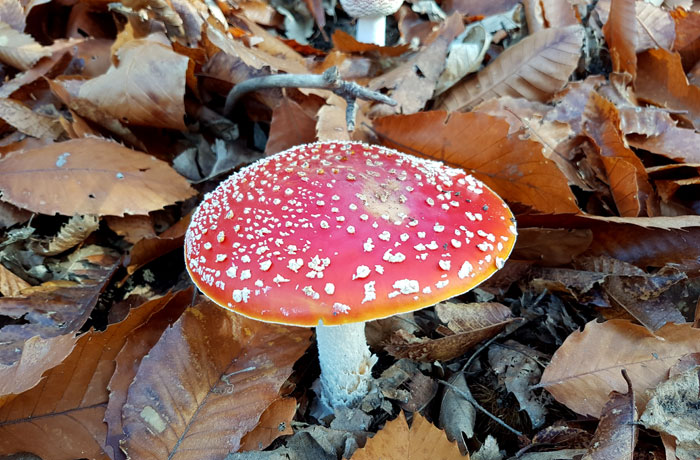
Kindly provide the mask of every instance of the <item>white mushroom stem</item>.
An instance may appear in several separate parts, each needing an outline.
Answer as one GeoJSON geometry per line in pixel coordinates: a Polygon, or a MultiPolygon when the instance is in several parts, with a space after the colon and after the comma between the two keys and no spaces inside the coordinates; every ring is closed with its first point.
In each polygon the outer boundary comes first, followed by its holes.
{"type": "Polygon", "coordinates": [[[359,402],[369,391],[372,378],[371,371],[378,358],[370,352],[365,336],[365,322],[335,326],[317,326],[316,333],[321,373],[322,399],[329,406],[333,408],[344,406],[351,407],[359,402]]]}
{"type": "Polygon", "coordinates": [[[357,19],[356,39],[360,42],[376,44],[383,47],[385,44],[386,16],[380,15],[371,16],[361,17],[357,19]]]}

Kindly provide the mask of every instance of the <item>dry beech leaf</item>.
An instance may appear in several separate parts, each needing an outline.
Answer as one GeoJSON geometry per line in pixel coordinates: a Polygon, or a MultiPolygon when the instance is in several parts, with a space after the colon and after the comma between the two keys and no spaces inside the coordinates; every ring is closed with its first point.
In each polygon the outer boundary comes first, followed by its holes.
{"type": "Polygon", "coordinates": [[[46,246],[37,245],[33,248],[36,253],[47,256],[51,256],[59,254],[81,243],[93,232],[99,228],[99,217],[92,215],[77,215],[70,218],[61,228],[58,234],[50,238],[46,246]]]}
{"type": "Polygon", "coordinates": [[[448,441],[445,433],[433,425],[418,412],[414,413],[412,427],[408,427],[404,413],[402,411],[397,418],[386,423],[384,427],[373,437],[367,440],[365,447],[357,450],[352,456],[352,460],[433,460],[437,459],[444,460],[468,460],[469,456],[463,457],[455,443],[448,441]]]}
{"type": "Polygon", "coordinates": [[[438,80],[445,66],[445,62],[449,46],[452,42],[464,29],[461,16],[454,14],[441,24],[437,37],[414,56],[394,69],[375,78],[367,85],[370,89],[378,91],[385,88],[389,90],[387,94],[399,103],[394,107],[383,104],[374,106],[372,111],[373,115],[408,114],[419,112],[433,96],[438,80]]]}
{"type": "Polygon", "coordinates": [[[130,275],[146,264],[174,250],[181,248],[184,241],[184,236],[190,221],[191,215],[187,215],[159,235],[155,235],[143,238],[135,244],[131,250],[129,263],[127,267],[127,273],[130,275]]]}
{"type": "Polygon", "coordinates": [[[138,307],[151,311],[151,315],[141,324],[135,326],[133,331],[129,332],[124,344],[116,357],[114,373],[109,381],[108,388],[110,394],[103,420],[107,423],[106,450],[112,460],[121,460],[126,458],[118,445],[123,436],[122,417],[122,408],[127,399],[127,392],[142,359],[157,342],[164,331],[176,321],[192,300],[193,296],[192,288],[174,293],[169,293],[159,298],[146,302],[138,307]]]}
{"type": "Polygon", "coordinates": [[[433,111],[407,115],[398,115],[381,118],[374,121],[374,127],[386,146],[440,160],[463,168],[483,181],[504,199],[521,203],[543,213],[578,213],[579,209],[565,178],[554,163],[543,157],[541,143],[521,138],[518,132],[509,134],[509,126],[506,121],[481,113],[448,113],[441,111],[433,111]]]}
{"type": "Polygon", "coordinates": [[[1,264],[0,265],[0,295],[7,297],[11,297],[19,295],[22,290],[31,286],[31,285],[18,276],[1,264]]]}
{"type": "Polygon", "coordinates": [[[512,314],[509,308],[499,303],[461,303],[443,302],[435,306],[439,319],[445,323],[452,334],[438,339],[418,338],[403,330],[398,331],[390,339],[385,351],[398,358],[408,358],[418,361],[429,362],[450,360],[463,355],[468,350],[478,343],[490,338],[500,332],[509,322],[513,321],[512,314]]]}
{"type": "Polygon", "coordinates": [[[627,392],[623,394],[616,391],[611,391],[609,400],[603,407],[599,423],[594,436],[590,443],[587,453],[583,456],[582,460],[632,460],[637,440],[638,430],[636,423],[637,419],[633,387],[627,376],[623,373],[627,386],[627,392]]]}
{"type": "Polygon", "coordinates": [[[168,164],[153,157],[130,149],[111,141],[95,138],[81,138],[25,151],[16,151],[6,156],[0,163],[0,176],[3,199],[19,207],[44,214],[52,215],[56,213],[64,215],[84,214],[105,215],[144,214],[185,199],[195,194],[185,179],[176,173],[168,164]]]}
{"type": "Polygon", "coordinates": [[[19,131],[32,137],[55,139],[62,135],[64,131],[57,119],[33,111],[23,103],[11,99],[3,98],[0,101],[0,119],[4,120],[19,131]]]}
{"type": "Polygon", "coordinates": [[[609,17],[603,28],[604,35],[609,49],[614,72],[625,72],[629,74],[633,77],[636,75],[636,67],[637,63],[636,52],[637,41],[636,28],[635,0],[611,0],[609,17]]]}
{"type": "Polygon", "coordinates": [[[144,322],[153,313],[148,307],[133,309],[124,321],[109,326],[102,332],[90,331],[80,336],[70,354],[61,364],[46,372],[42,381],[35,387],[18,395],[0,408],[0,455],[29,452],[46,459],[67,460],[78,458],[107,459],[104,448],[107,427],[103,420],[108,398],[107,386],[114,370],[114,360],[130,332],[144,322]]]}
{"type": "Polygon", "coordinates": [[[128,215],[123,217],[111,216],[106,216],[104,220],[112,231],[118,235],[123,237],[125,241],[134,244],[145,238],[149,238],[156,237],[156,234],[151,217],[147,215],[143,216],[136,216],[128,215]]]}
{"type": "Polygon", "coordinates": [[[271,120],[268,140],[264,151],[268,155],[283,151],[294,146],[314,142],[316,137],[316,124],[315,113],[309,113],[300,104],[289,98],[283,98],[278,105],[273,111],[271,120]]]}
{"type": "Polygon", "coordinates": [[[700,369],[696,365],[677,375],[672,375],[668,380],[661,383],[651,391],[651,398],[646,409],[640,418],[640,422],[646,427],[660,432],[666,446],[668,436],[668,441],[675,449],[676,455],[666,458],[691,459],[700,458],[700,426],[698,422],[700,418],[700,369]]]}
{"type": "Polygon", "coordinates": [[[636,95],[642,100],[658,106],[677,111],[677,116],[688,120],[696,130],[700,130],[700,87],[689,84],[684,72],[680,57],[677,53],[673,53],[660,49],[653,49],[638,55],[638,74],[634,84],[636,95]]]}
{"type": "Polygon", "coordinates": [[[499,57],[474,77],[454,86],[443,95],[436,108],[451,111],[460,111],[467,110],[486,100],[502,96],[521,97],[531,100],[545,102],[557,91],[563,88],[578,63],[583,39],[583,28],[578,25],[555,29],[545,29],[527,37],[504,51],[499,57]]]}
{"type": "Polygon", "coordinates": [[[600,156],[618,212],[622,217],[635,217],[646,214],[646,202],[652,192],[644,166],[639,158],[625,145],[620,127],[620,118],[618,110],[613,103],[594,92],[590,97],[584,112],[584,131],[600,150],[600,156]]]}
{"type": "Polygon", "coordinates": [[[6,23],[0,22],[0,61],[20,70],[27,70],[34,66],[40,59],[51,55],[52,51],[47,47],[42,46],[29,35],[16,30],[6,23]]]}
{"type": "Polygon", "coordinates": [[[344,53],[374,53],[381,56],[392,57],[397,57],[405,53],[410,49],[410,45],[406,44],[395,46],[381,46],[371,43],[358,42],[353,36],[337,28],[333,33],[332,38],[332,42],[335,50],[344,53]]]}
{"type": "MultiPolygon", "coordinates": [[[[440,426],[445,430],[448,440],[452,441],[456,441],[461,453],[465,454],[469,451],[465,442],[474,436],[474,429],[476,417],[476,410],[471,402],[448,387],[446,386],[439,413],[440,426]]],[[[450,377],[449,382],[458,389],[471,396],[471,393],[465,379],[464,373],[457,373],[450,377]]]]}
{"type": "MultiPolygon", "coordinates": [[[[636,35],[636,45],[635,52],[640,53],[648,49],[661,48],[671,50],[673,46],[676,34],[674,21],[669,11],[645,1],[635,1],[636,23],[635,27],[636,35]]],[[[611,0],[599,0],[596,5],[596,9],[603,24],[608,21],[611,4],[611,0]]]]}
{"type": "Polygon", "coordinates": [[[0,21],[6,23],[16,30],[22,32],[26,25],[26,19],[23,7],[19,0],[4,0],[1,2],[0,13],[0,21]]]}
{"type": "Polygon", "coordinates": [[[519,228],[518,233],[518,239],[512,255],[513,259],[537,261],[538,264],[546,266],[559,266],[571,263],[573,259],[587,250],[592,243],[593,235],[591,231],[586,229],[519,228]]]}
{"type": "Polygon", "coordinates": [[[129,390],[128,398],[123,410],[124,441],[122,445],[129,458],[214,459],[239,450],[242,437],[258,425],[261,415],[270,404],[278,398],[281,385],[290,375],[295,362],[305,351],[309,344],[310,329],[292,328],[249,319],[207,302],[186,311],[174,325],[165,331],[158,342],[143,359],[129,390]]]}
{"type": "Polygon", "coordinates": [[[184,122],[185,109],[184,105],[185,79],[188,63],[188,58],[174,52],[170,47],[158,42],[145,40],[132,40],[124,44],[115,54],[120,64],[109,69],[105,74],[83,83],[78,93],[79,98],[86,99],[111,116],[127,124],[149,126],[182,130],[186,128],[184,122]]]}
{"type": "Polygon", "coordinates": [[[273,402],[263,413],[260,418],[258,425],[251,431],[242,438],[240,451],[262,450],[269,446],[274,440],[281,436],[294,434],[291,426],[291,422],[297,410],[297,401],[293,398],[282,398],[273,402]]]}
{"type": "Polygon", "coordinates": [[[19,324],[9,324],[0,329],[0,355],[5,362],[13,362],[18,359],[24,340],[36,335],[40,335],[45,338],[74,333],[82,327],[92,311],[102,291],[120,265],[119,258],[104,248],[92,245],[81,249],[70,255],[66,261],[51,267],[56,279],[37,286],[30,287],[22,290],[21,297],[0,297],[0,314],[14,318],[22,318],[23,322],[19,324]]]}
{"type": "Polygon", "coordinates": [[[77,339],[73,334],[67,334],[45,339],[35,336],[25,341],[21,346],[21,353],[14,363],[0,363],[0,406],[12,399],[13,395],[20,394],[30,389],[39,383],[44,372],[60,364],[72,351],[77,339]]]}
{"type": "Polygon", "coordinates": [[[693,329],[691,324],[666,324],[653,335],[642,326],[636,325],[626,320],[611,320],[603,323],[589,322],[583,332],[573,332],[555,353],[543,374],[539,386],[546,388],[557,400],[579,414],[599,417],[611,391],[625,392],[626,384],[621,375],[621,370],[626,369],[634,388],[637,407],[643,410],[648,400],[647,390],[654,388],[667,377],[669,369],[684,355],[700,352],[700,329],[693,329]]]}
{"type": "Polygon", "coordinates": [[[537,227],[556,227],[576,229],[588,229],[594,234],[587,255],[605,255],[640,266],[661,267],[668,263],[697,263],[695,255],[700,244],[700,218],[696,216],[626,218],[618,217],[560,215],[519,215],[518,220],[518,228],[537,227]],[[661,232],[657,229],[667,230],[661,232]]]}

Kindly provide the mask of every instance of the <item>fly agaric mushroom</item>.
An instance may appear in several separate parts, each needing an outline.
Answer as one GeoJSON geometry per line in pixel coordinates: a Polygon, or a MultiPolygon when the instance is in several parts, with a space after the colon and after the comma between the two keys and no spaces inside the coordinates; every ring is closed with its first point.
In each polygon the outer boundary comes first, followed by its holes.
{"type": "Polygon", "coordinates": [[[256,320],[301,326],[315,326],[321,371],[322,400],[331,407],[352,406],[368,393],[371,382],[371,369],[376,360],[365,341],[364,322],[420,309],[470,290],[503,266],[515,243],[516,233],[513,216],[505,203],[484,184],[463,171],[383,147],[353,142],[321,142],[298,146],[259,161],[236,172],[205,197],[193,217],[185,238],[186,267],[198,288],[219,305],[256,320]]]}
{"type": "Polygon", "coordinates": [[[395,13],[404,1],[402,0],[340,0],[341,5],[346,13],[352,17],[357,18],[357,24],[356,39],[361,42],[372,43],[381,46],[385,45],[386,16],[395,13]]]}

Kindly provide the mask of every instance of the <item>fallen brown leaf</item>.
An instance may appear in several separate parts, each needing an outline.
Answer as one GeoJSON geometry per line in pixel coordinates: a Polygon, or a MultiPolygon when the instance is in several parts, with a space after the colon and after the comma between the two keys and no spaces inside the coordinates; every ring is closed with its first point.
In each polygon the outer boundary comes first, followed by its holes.
{"type": "Polygon", "coordinates": [[[566,180],[554,163],[544,158],[541,143],[519,138],[518,133],[509,134],[509,124],[505,121],[482,113],[458,113],[448,114],[442,111],[432,111],[408,115],[399,115],[380,118],[374,121],[374,128],[387,146],[411,153],[433,158],[464,168],[482,180],[504,199],[521,203],[543,213],[579,213],[574,196],[569,188],[566,180]]]}
{"type": "Polygon", "coordinates": [[[652,49],[640,54],[638,58],[638,74],[634,84],[636,95],[642,100],[677,112],[676,116],[689,121],[697,131],[700,127],[700,88],[689,84],[682,66],[680,55],[661,49],[652,49]]]}
{"type": "Polygon", "coordinates": [[[184,104],[185,78],[188,62],[188,58],[174,52],[170,46],[160,41],[144,39],[129,41],[116,51],[115,56],[120,64],[111,68],[103,75],[86,82],[80,87],[78,96],[89,101],[113,117],[127,124],[149,126],[185,130],[184,119],[185,111],[184,104]]]}
{"type": "Polygon", "coordinates": [[[122,409],[127,399],[127,393],[142,359],[157,342],[164,331],[176,321],[193,300],[193,289],[186,290],[167,294],[162,297],[148,301],[137,307],[151,311],[150,316],[144,319],[143,323],[134,327],[133,331],[129,331],[123,345],[116,356],[114,372],[108,384],[109,398],[105,411],[104,418],[108,428],[105,443],[105,449],[112,460],[120,460],[126,458],[118,443],[123,438],[122,409]]]}
{"type": "Polygon", "coordinates": [[[700,457],[700,427],[698,423],[700,416],[700,380],[698,367],[694,366],[684,372],[674,376],[661,383],[651,391],[651,398],[644,412],[640,418],[640,422],[647,428],[655,430],[668,437],[675,451],[674,457],[680,460],[696,458],[700,457]]]}
{"type": "Polygon", "coordinates": [[[261,416],[258,425],[241,439],[241,446],[240,451],[262,450],[269,446],[274,440],[281,436],[293,434],[291,422],[297,409],[297,401],[293,398],[282,398],[271,403],[261,416]]]}
{"type": "Polygon", "coordinates": [[[589,322],[583,332],[574,332],[556,352],[543,374],[539,385],[545,388],[561,403],[581,414],[599,417],[611,391],[624,391],[626,384],[619,372],[626,368],[635,391],[635,400],[638,407],[643,410],[649,398],[646,393],[666,378],[669,369],[685,354],[700,352],[700,330],[691,328],[691,324],[666,324],[653,335],[644,328],[625,320],[611,320],[603,323],[589,322]]]}
{"type": "Polygon", "coordinates": [[[453,459],[468,460],[469,456],[463,457],[454,443],[448,441],[445,433],[430,423],[418,412],[414,413],[412,426],[409,430],[403,411],[397,418],[389,422],[372,438],[367,440],[365,447],[357,450],[352,456],[352,460],[432,460],[436,459],[447,460],[453,459]]]}
{"type": "Polygon", "coordinates": [[[594,436],[590,443],[587,454],[583,456],[582,460],[632,460],[634,455],[638,432],[636,424],[637,416],[632,383],[623,372],[628,387],[627,392],[623,394],[616,391],[611,391],[609,400],[603,407],[599,423],[594,436]]]}
{"type": "Polygon", "coordinates": [[[57,213],[65,215],[84,214],[107,215],[144,214],[192,196],[195,192],[183,178],[173,171],[169,165],[152,157],[104,139],[84,138],[53,144],[30,150],[13,152],[0,161],[0,176],[3,199],[21,208],[50,215],[57,213]]]}
{"type": "Polygon", "coordinates": [[[544,29],[528,37],[508,48],[494,61],[474,77],[456,85],[445,93],[435,107],[449,111],[462,111],[467,110],[486,100],[501,96],[521,97],[531,100],[544,102],[565,85],[578,62],[583,39],[583,30],[579,24],[557,29],[544,29]]]}
{"type": "Polygon", "coordinates": [[[310,329],[292,328],[251,320],[207,302],[187,310],[173,326],[165,331],[159,341],[142,361],[129,391],[128,398],[123,410],[123,423],[125,439],[122,445],[129,458],[134,458],[213,459],[239,450],[242,437],[256,427],[264,410],[279,397],[280,387],[290,374],[294,363],[309,346],[310,329]]]}
{"type": "Polygon", "coordinates": [[[145,308],[138,308],[132,311],[124,321],[108,326],[104,332],[89,331],[81,336],[68,356],[57,366],[47,371],[42,381],[35,387],[18,395],[0,407],[0,454],[6,455],[21,452],[30,452],[47,459],[70,460],[77,458],[108,459],[105,450],[106,425],[103,420],[108,398],[107,386],[114,370],[114,360],[125,341],[128,333],[141,324],[152,312],[153,303],[145,308]]]}
{"type": "Polygon", "coordinates": [[[2,296],[9,297],[18,296],[22,290],[31,286],[31,285],[8,269],[4,265],[0,264],[0,292],[2,296]]]}
{"type": "Polygon", "coordinates": [[[609,17],[603,28],[604,35],[610,51],[610,55],[614,72],[626,72],[634,78],[637,72],[637,61],[636,52],[637,44],[636,23],[635,0],[611,0],[609,17]]]}

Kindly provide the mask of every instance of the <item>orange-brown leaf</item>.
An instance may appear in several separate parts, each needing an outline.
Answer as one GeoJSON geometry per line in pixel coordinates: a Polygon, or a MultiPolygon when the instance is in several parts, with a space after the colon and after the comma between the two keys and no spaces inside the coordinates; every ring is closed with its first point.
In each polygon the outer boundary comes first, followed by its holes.
{"type": "Polygon", "coordinates": [[[506,50],[494,61],[474,77],[454,86],[442,96],[436,108],[451,111],[467,110],[486,100],[502,96],[521,97],[531,100],[544,102],[565,85],[578,63],[583,39],[583,29],[579,24],[556,29],[544,29],[524,39],[506,50]]]}
{"type": "Polygon", "coordinates": [[[133,309],[124,321],[108,326],[104,332],[89,331],[80,337],[72,351],[64,361],[44,374],[44,379],[35,387],[18,395],[0,408],[0,455],[22,452],[31,452],[43,458],[61,460],[80,458],[107,459],[104,449],[106,430],[103,420],[108,397],[107,385],[114,371],[114,359],[126,340],[127,334],[140,325],[153,312],[148,308],[133,309]]]}
{"type": "Polygon", "coordinates": [[[352,456],[352,460],[433,460],[437,459],[444,460],[468,460],[470,456],[463,457],[455,443],[448,441],[445,433],[433,425],[418,412],[414,413],[412,426],[409,430],[403,411],[397,418],[389,422],[372,438],[367,440],[365,447],[356,451],[352,456]]]}
{"type": "Polygon", "coordinates": [[[142,359],[157,342],[165,329],[175,322],[192,300],[193,292],[192,288],[174,293],[169,293],[162,297],[148,301],[136,308],[151,310],[151,315],[129,332],[124,344],[115,359],[115,369],[108,386],[110,394],[105,412],[104,419],[108,427],[105,445],[106,450],[112,460],[118,460],[126,458],[118,445],[123,435],[122,418],[122,408],[127,399],[127,392],[142,359]]]}
{"type": "Polygon", "coordinates": [[[693,329],[691,324],[667,324],[653,335],[645,328],[625,320],[611,320],[603,323],[589,322],[583,332],[573,332],[555,354],[543,374],[540,385],[546,388],[557,400],[577,413],[599,417],[611,391],[625,392],[626,384],[621,374],[621,369],[626,369],[635,390],[635,400],[641,411],[648,400],[647,390],[651,389],[667,378],[669,369],[685,354],[700,352],[700,329],[693,329]]]}
{"type": "Polygon", "coordinates": [[[637,156],[624,144],[623,137],[620,127],[620,117],[617,109],[614,104],[596,93],[592,93],[583,115],[586,120],[584,124],[584,131],[593,141],[600,150],[601,160],[608,179],[608,183],[616,204],[619,214],[624,217],[635,217],[646,213],[645,204],[652,191],[644,166],[637,156]]]}
{"type": "Polygon", "coordinates": [[[638,55],[638,74],[634,84],[636,94],[641,100],[679,112],[678,116],[688,120],[694,126],[696,130],[700,129],[700,88],[689,84],[684,72],[680,57],[677,53],[673,53],[660,49],[652,49],[638,55]]]}
{"type": "Polygon", "coordinates": [[[260,418],[259,423],[254,429],[244,436],[241,442],[241,451],[262,450],[269,446],[274,440],[281,436],[294,434],[291,426],[291,422],[297,409],[297,401],[293,398],[282,398],[273,402],[263,413],[260,418]]]}
{"type": "Polygon", "coordinates": [[[632,460],[636,444],[638,429],[636,424],[637,416],[634,398],[634,391],[630,381],[626,380],[628,389],[625,394],[615,391],[611,392],[609,400],[603,408],[600,421],[593,438],[590,443],[587,453],[583,456],[582,460],[632,460]]]}
{"type": "Polygon", "coordinates": [[[145,214],[189,197],[195,193],[188,183],[167,164],[153,157],[127,148],[119,144],[102,139],[92,138],[82,138],[30,150],[13,152],[0,161],[0,186],[5,200],[21,208],[49,215],[58,214],[66,215],[83,214],[106,215],[145,214]]]}
{"type": "Polygon", "coordinates": [[[541,213],[578,213],[579,209],[565,178],[553,162],[544,158],[541,144],[521,137],[518,132],[509,134],[509,126],[506,121],[481,113],[454,113],[449,115],[441,110],[407,115],[390,116],[375,120],[374,128],[384,140],[385,145],[411,153],[433,158],[464,168],[482,180],[506,200],[522,203],[541,213]]]}
{"type": "Polygon", "coordinates": [[[122,46],[116,53],[119,64],[109,69],[107,73],[88,81],[81,86],[78,94],[79,98],[86,99],[111,116],[128,124],[185,130],[184,118],[185,112],[184,104],[185,80],[188,63],[188,58],[174,52],[171,47],[152,40],[131,40],[122,46]]]}
{"type": "Polygon", "coordinates": [[[608,19],[603,28],[604,35],[609,48],[614,72],[626,72],[634,77],[636,73],[637,62],[636,53],[637,40],[636,31],[636,21],[635,0],[612,0],[610,7],[610,13],[608,19]]]}
{"type": "Polygon", "coordinates": [[[196,459],[220,458],[239,449],[242,437],[258,425],[261,415],[270,404],[279,397],[280,387],[289,376],[293,365],[309,345],[310,329],[294,328],[251,320],[207,302],[187,310],[173,326],[165,331],[159,341],[142,361],[130,389],[123,413],[125,440],[122,444],[129,458],[151,458],[196,459]]]}

